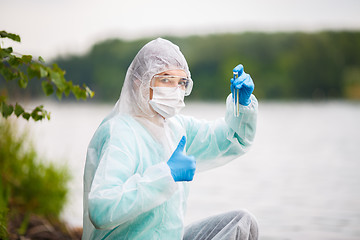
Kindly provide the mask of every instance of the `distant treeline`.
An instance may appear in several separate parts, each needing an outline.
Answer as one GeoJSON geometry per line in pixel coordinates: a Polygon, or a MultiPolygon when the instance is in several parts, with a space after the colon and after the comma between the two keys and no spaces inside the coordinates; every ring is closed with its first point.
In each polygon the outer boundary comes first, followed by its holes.
{"type": "MultiPolygon", "coordinates": [[[[199,100],[223,100],[230,91],[229,81],[232,76],[232,70],[237,64],[242,63],[255,82],[255,94],[260,99],[328,99],[337,98],[360,99],[360,32],[329,32],[307,33],[254,33],[224,34],[203,36],[177,37],[164,37],[178,45],[187,59],[194,83],[193,91],[188,99],[199,100]]],[[[62,57],[54,60],[61,68],[66,70],[66,78],[80,84],[84,83],[95,91],[95,100],[115,101],[119,96],[127,68],[140,48],[151,39],[144,39],[133,41],[126,41],[118,39],[112,39],[96,44],[86,55],[62,57]]]]}

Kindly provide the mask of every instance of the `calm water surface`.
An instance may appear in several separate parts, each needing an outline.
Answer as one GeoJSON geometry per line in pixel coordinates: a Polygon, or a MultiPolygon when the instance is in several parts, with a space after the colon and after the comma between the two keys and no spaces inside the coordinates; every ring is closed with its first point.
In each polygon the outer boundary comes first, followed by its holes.
{"type": "MultiPolygon", "coordinates": [[[[191,187],[187,213],[186,224],[210,215],[237,209],[247,209],[255,215],[259,222],[261,239],[324,239],[328,240],[337,239],[345,240],[360,239],[360,104],[350,102],[296,103],[260,102],[257,134],[255,142],[250,152],[225,166],[196,175],[191,187]]],[[[62,217],[72,225],[82,226],[82,179],[87,145],[100,122],[113,107],[109,105],[74,104],[64,103],[60,104],[50,103],[45,105],[53,114],[50,122],[23,124],[29,125],[41,154],[56,162],[69,165],[73,175],[70,186],[71,190],[68,203],[62,217]]],[[[223,104],[215,103],[188,103],[182,113],[210,120],[223,116],[225,109],[223,104]]]]}

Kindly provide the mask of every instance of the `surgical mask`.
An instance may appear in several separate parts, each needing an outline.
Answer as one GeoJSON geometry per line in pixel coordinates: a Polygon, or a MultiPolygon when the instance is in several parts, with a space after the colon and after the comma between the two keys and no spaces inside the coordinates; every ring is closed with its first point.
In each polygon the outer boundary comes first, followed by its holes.
{"type": "Polygon", "coordinates": [[[154,110],[158,113],[165,118],[169,118],[179,113],[182,108],[185,107],[184,101],[185,91],[181,89],[178,87],[151,87],[153,91],[153,96],[149,103],[154,110]]]}

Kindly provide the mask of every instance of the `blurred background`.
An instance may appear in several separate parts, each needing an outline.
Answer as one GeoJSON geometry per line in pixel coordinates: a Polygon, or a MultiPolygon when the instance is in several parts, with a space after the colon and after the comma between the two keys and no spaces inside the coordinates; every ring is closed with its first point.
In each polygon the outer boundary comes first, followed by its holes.
{"type": "Polygon", "coordinates": [[[169,39],[180,47],[188,62],[194,83],[192,94],[186,100],[185,114],[210,120],[223,116],[225,112],[224,101],[230,91],[229,84],[233,68],[241,62],[255,82],[255,94],[259,101],[259,112],[257,136],[252,150],[229,165],[196,175],[191,188],[186,223],[225,211],[245,208],[254,214],[259,222],[261,239],[360,239],[360,151],[358,147],[360,142],[360,2],[356,0],[283,1],[254,0],[250,1],[185,1],[177,2],[161,0],[104,1],[82,0],[45,1],[1,0],[0,29],[20,35],[21,44],[2,39],[1,47],[13,46],[14,52],[43,57],[48,64],[56,63],[66,71],[66,78],[80,85],[84,83],[96,92],[94,98],[84,102],[69,98],[59,101],[54,97],[44,99],[40,81],[35,80],[26,90],[16,87],[16,83],[7,83],[0,77],[0,91],[7,93],[12,101],[19,101],[30,107],[40,103],[51,112],[52,120],[39,123],[17,119],[18,128],[29,131],[36,150],[45,161],[68,166],[72,177],[68,185],[69,195],[60,217],[71,226],[82,226],[82,178],[87,145],[100,122],[111,110],[119,96],[127,68],[138,51],[147,42],[158,37],[169,39]]]}

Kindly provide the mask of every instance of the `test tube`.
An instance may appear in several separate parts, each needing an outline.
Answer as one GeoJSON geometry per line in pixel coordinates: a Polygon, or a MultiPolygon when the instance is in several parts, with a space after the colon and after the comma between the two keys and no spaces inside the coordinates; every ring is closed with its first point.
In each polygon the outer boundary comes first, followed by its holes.
{"type": "Polygon", "coordinates": [[[237,115],[235,116],[239,117],[239,89],[237,89],[237,105],[236,103],[237,107],[237,115]]]}
{"type": "MultiPolygon", "coordinates": [[[[238,117],[239,115],[239,100],[238,102],[239,96],[239,91],[238,89],[234,89],[234,116],[238,117]]],[[[234,70],[233,75],[234,80],[238,78],[238,72],[235,71],[234,70]]]]}

